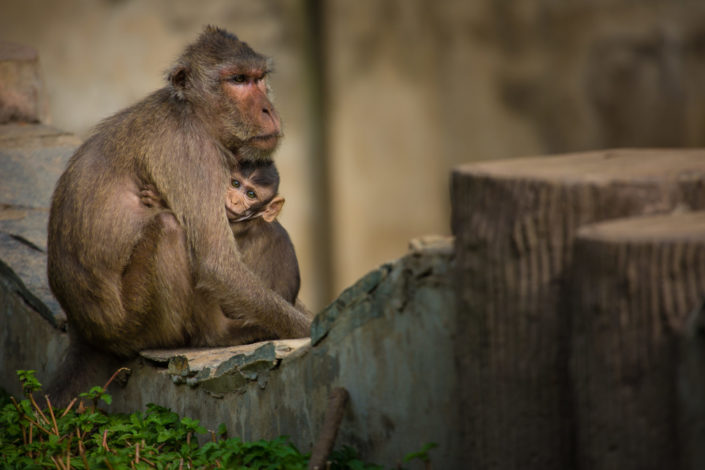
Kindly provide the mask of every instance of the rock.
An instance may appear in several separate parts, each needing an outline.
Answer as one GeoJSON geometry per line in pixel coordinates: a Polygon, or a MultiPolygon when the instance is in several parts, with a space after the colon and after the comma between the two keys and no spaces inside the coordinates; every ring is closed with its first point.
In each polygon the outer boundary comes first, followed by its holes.
{"type": "Polygon", "coordinates": [[[35,246],[22,239],[0,231],[0,276],[4,277],[11,291],[17,294],[54,327],[62,331],[66,331],[66,318],[65,314],[53,296],[49,288],[46,275],[46,254],[35,246]]]}
{"type": "Polygon", "coordinates": [[[219,395],[236,391],[251,381],[262,382],[262,375],[279,365],[281,360],[302,349],[306,349],[310,344],[309,338],[269,341],[238,346],[219,348],[162,350],[146,350],[141,352],[140,356],[158,364],[167,365],[167,370],[175,383],[186,383],[193,387],[201,385],[207,390],[219,395]]]}
{"type": "Polygon", "coordinates": [[[50,207],[51,196],[57,180],[64,170],[70,157],[80,143],[79,138],[43,125],[24,125],[12,124],[0,126],[0,204],[11,205],[19,207],[46,208],[50,207]]]}

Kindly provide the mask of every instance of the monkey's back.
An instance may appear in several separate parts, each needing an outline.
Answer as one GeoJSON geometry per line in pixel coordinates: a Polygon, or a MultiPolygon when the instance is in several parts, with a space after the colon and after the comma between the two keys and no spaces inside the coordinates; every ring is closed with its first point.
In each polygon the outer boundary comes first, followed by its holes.
{"type": "MultiPolygon", "coordinates": [[[[158,109],[157,93],[106,120],[98,126],[95,133],[75,152],[57,183],[52,199],[48,230],[48,276],[51,289],[65,311],[70,322],[92,342],[106,341],[121,332],[115,330],[115,325],[124,321],[125,311],[121,306],[120,277],[150,215],[149,211],[139,203],[139,189],[149,177],[143,163],[144,155],[156,151],[148,145],[154,139],[141,117],[158,109]]],[[[158,127],[151,129],[161,129],[170,125],[170,119],[162,119],[158,127]]]]}

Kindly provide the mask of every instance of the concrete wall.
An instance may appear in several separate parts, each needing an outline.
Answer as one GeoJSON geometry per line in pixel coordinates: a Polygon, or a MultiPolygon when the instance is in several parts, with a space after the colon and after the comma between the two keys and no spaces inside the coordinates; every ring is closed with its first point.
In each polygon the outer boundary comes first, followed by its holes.
{"type": "Polygon", "coordinates": [[[413,252],[397,262],[388,264],[370,273],[353,286],[315,320],[312,330],[312,342],[279,362],[272,362],[265,350],[259,359],[226,360],[236,355],[232,352],[191,370],[191,375],[202,376],[201,370],[210,366],[212,378],[191,380],[197,386],[194,390],[187,385],[174,386],[168,369],[160,372],[148,363],[132,363],[133,373],[125,388],[113,387],[114,411],[143,409],[147,403],[159,403],[185,415],[198,418],[206,428],[215,429],[224,422],[232,434],[250,440],[288,435],[301,451],[309,451],[320,431],[330,389],[344,386],[351,394],[335,446],[353,445],[367,461],[391,467],[402,461],[403,457],[432,441],[441,445],[431,453],[435,468],[460,468],[458,453],[462,447],[454,420],[457,415],[456,376],[453,358],[452,327],[455,323],[455,297],[452,287],[452,245],[449,240],[413,252]]]}

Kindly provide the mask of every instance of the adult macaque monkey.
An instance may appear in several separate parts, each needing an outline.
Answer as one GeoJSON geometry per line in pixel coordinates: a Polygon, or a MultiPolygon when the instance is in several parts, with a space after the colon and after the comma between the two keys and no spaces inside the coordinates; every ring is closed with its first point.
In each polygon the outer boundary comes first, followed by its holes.
{"type": "MultiPolygon", "coordinates": [[[[51,289],[68,316],[72,354],[59,374],[75,374],[86,368],[104,367],[98,358],[127,358],[146,348],[235,345],[264,339],[308,336],[310,319],[268,288],[242,263],[223,206],[231,169],[240,161],[269,160],[281,136],[280,120],[267,94],[268,60],[224,30],[209,26],[185,51],[168,74],[168,84],[136,104],[103,121],[72,157],[54,192],[48,228],[48,274],[51,289]],[[140,203],[139,192],[149,185],[156,190],[169,210],[149,208],[140,203]]],[[[75,388],[89,386],[64,375],[59,381],[72,382],[75,388]]],[[[54,393],[65,400],[67,390],[54,386],[54,393]]]]}

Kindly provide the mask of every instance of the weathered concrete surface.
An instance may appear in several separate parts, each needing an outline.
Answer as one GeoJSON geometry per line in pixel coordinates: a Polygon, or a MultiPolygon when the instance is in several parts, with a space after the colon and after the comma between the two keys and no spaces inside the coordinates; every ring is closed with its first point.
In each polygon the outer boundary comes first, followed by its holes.
{"type": "Polygon", "coordinates": [[[43,87],[39,71],[37,51],[29,46],[0,41],[0,123],[16,122],[38,122],[46,116],[47,107],[43,97],[43,87]]]}
{"type": "Polygon", "coordinates": [[[309,451],[322,423],[329,391],[334,387],[344,387],[350,392],[350,403],[338,436],[337,445],[350,444],[359,449],[365,459],[390,466],[400,462],[404,455],[432,441],[442,445],[432,453],[435,468],[463,468],[457,462],[460,445],[453,420],[456,415],[455,378],[451,333],[455,318],[455,302],[450,279],[453,262],[451,241],[417,245],[408,256],[373,271],[349,289],[314,321],[314,346],[306,340],[269,342],[242,347],[203,351],[146,352],[130,365],[132,374],[124,388],[114,385],[112,411],[126,411],[143,408],[147,403],[153,402],[200,420],[205,427],[213,429],[225,422],[231,434],[247,439],[270,438],[287,434],[301,450],[309,451]]]}
{"type": "Polygon", "coordinates": [[[158,364],[167,366],[167,372],[171,375],[173,383],[180,384],[185,383],[193,387],[199,386],[218,398],[222,398],[223,394],[240,391],[250,381],[256,382],[263,388],[266,384],[269,372],[279,365],[282,359],[309,345],[311,341],[307,338],[271,341],[234,347],[170,350],[149,350],[140,352],[140,356],[158,364]]]}
{"type": "Polygon", "coordinates": [[[43,125],[9,124],[0,126],[0,204],[22,207],[48,208],[56,181],[66,166],[68,160],[81,141],[74,136],[43,125]]]}
{"type": "Polygon", "coordinates": [[[39,378],[45,381],[56,369],[60,359],[68,344],[68,337],[65,332],[66,324],[66,317],[49,291],[46,275],[46,252],[21,236],[22,230],[13,230],[13,223],[21,229],[21,221],[26,219],[2,219],[11,215],[20,216],[24,214],[29,220],[36,218],[46,221],[46,213],[27,211],[20,211],[13,209],[0,209],[0,386],[15,394],[21,394],[15,371],[19,369],[35,369],[39,378]]]}
{"type": "Polygon", "coordinates": [[[14,124],[0,125],[0,386],[13,393],[21,394],[15,371],[19,369],[36,369],[38,377],[45,381],[51,376],[68,344],[65,315],[50,292],[46,275],[46,230],[50,200],[55,183],[80,140],[72,135],[41,124],[14,124]]]}
{"type": "Polygon", "coordinates": [[[0,263],[0,387],[20,397],[22,392],[17,379],[16,370],[23,369],[35,369],[39,378],[46,383],[46,379],[55,371],[62,355],[68,346],[68,335],[53,326],[30,305],[24,295],[26,288],[20,284],[14,276],[8,274],[4,264],[0,263]]]}
{"type": "Polygon", "coordinates": [[[55,184],[80,140],[71,134],[40,124],[0,124],[0,268],[16,287],[15,292],[53,325],[65,331],[65,316],[50,292],[46,275],[46,229],[51,196],[55,184]]]}

